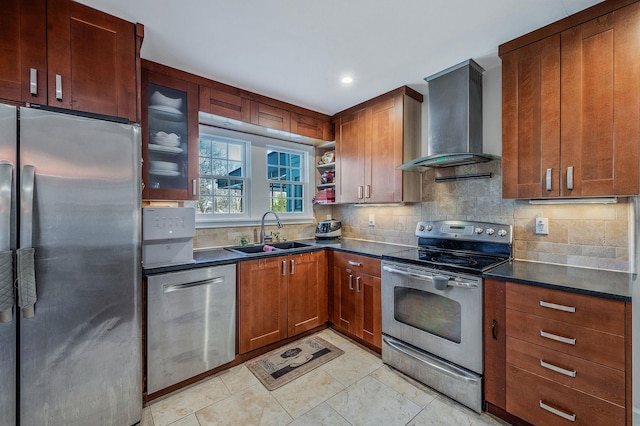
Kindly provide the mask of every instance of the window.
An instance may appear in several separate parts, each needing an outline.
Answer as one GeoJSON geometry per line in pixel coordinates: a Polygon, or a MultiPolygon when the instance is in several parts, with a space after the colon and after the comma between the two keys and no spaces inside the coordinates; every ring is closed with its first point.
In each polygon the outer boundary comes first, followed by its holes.
{"type": "Polygon", "coordinates": [[[197,227],[239,226],[258,225],[264,213],[269,210],[276,211],[283,223],[310,223],[314,222],[312,200],[315,187],[309,183],[309,173],[313,170],[314,150],[312,146],[281,140],[266,136],[244,133],[217,126],[210,126],[203,123],[206,113],[200,113],[201,124],[200,129],[199,163],[200,171],[200,198],[195,202],[197,227]]]}
{"type": "Polygon", "coordinates": [[[246,142],[200,134],[199,158],[200,176],[200,196],[197,206],[198,213],[209,213],[227,215],[246,213],[246,142]]]}
{"type": "Polygon", "coordinates": [[[267,179],[269,186],[269,201],[270,209],[276,212],[303,212],[304,198],[304,194],[302,181],[303,175],[303,162],[304,152],[288,151],[269,146],[267,148],[267,179]]]}

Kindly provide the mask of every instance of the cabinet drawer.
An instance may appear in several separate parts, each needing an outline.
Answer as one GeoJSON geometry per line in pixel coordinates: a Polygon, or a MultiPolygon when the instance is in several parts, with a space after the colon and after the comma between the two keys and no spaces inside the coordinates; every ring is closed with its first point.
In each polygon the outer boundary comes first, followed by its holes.
{"type": "Polygon", "coordinates": [[[342,252],[334,252],[333,254],[334,266],[336,266],[352,270],[352,271],[359,272],[378,277],[381,277],[381,263],[379,259],[342,252]]]}
{"type": "Polygon", "coordinates": [[[533,424],[546,425],[625,425],[625,409],[622,407],[556,383],[513,366],[507,364],[507,411],[533,424]],[[573,421],[563,418],[561,412],[570,417],[575,416],[573,421]],[[553,413],[548,410],[556,409],[558,414],[553,413]],[[547,409],[540,406],[544,404],[547,409]]]}
{"type": "Polygon", "coordinates": [[[624,371],[625,367],[624,337],[541,317],[507,309],[507,316],[506,335],[575,356],[624,371]]]}
{"type": "Polygon", "coordinates": [[[513,338],[507,337],[507,363],[535,374],[614,403],[624,406],[625,402],[625,372],[610,368],[556,351],[513,338]]]}
{"type": "Polygon", "coordinates": [[[623,302],[538,287],[507,282],[506,297],[506,303],[509,308],[548,318],[566,322],[615,334],[624,335],[625,319],[623,302]]]}

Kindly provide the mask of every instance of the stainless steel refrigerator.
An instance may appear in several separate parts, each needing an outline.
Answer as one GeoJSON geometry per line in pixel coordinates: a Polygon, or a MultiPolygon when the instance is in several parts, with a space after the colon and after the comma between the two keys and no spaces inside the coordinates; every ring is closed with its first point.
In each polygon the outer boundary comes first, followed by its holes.
{"type": "Polygon", "coordinates": [[[140,421],[142,405],[141,374],[140,156],[140,131],[137,126],[37,109],[0,105],[0,425],[131,425],[140,421]],[[15,285],[13,306],[6,286],[15,285]]]}

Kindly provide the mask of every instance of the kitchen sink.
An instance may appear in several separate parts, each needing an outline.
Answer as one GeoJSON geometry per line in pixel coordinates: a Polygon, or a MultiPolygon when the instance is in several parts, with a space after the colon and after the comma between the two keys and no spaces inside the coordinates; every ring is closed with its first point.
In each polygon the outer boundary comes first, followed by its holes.
{"type": "Polygon", "coordinates": [[[257,245],[243,246],[228,247],[225,249],[234,252],[245,255],[254,254],[267,253],[275,251],[285,251],[293,249],[301,248],[305,248],[310,246],[310,244],[303,243],[295,241],[289,242],[284,242],[268,244],[261,244],[257,245]],[[273,250],[267,251],[264,250],[264,245],[273,247],[273,250]]]}

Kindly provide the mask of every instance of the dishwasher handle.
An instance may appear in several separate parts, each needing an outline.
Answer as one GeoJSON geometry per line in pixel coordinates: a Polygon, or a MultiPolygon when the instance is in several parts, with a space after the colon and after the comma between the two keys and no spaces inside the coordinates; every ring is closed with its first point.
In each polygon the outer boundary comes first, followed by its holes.
{"type": "Polygon", "coordinates": [[[226,278],[222,277],[217,277],[209,279],[192,282],[177,284],[165,285],[162,292],[167,293],[186,290],[196,287],[213,284],[219,284],[224,282],[226,278]]]}

